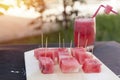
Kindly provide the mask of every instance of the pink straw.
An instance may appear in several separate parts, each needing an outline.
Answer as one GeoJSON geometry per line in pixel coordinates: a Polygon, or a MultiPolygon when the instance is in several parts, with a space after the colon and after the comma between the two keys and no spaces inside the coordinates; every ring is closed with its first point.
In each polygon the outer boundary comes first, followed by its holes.
{"type": "MultiPolygon", "coordinates": [[[[105,5],[100,5],[98,9],[96,11],[92,17],[92,18],[96,17],[97,14],[101,7],[105,8],[106,10],[107,6],[108,6],[112,7],[110,5],[104,6],[105,5]]],[[[119,14],[117,12],[111,9],[110,11],[114,13],[115,14],[119,14]]]]}
{"type": "Polygon", "coordinates": [[[113,10],[110,11],[114,13],[114,14],[118,14],[119,13],[113,10]]]}

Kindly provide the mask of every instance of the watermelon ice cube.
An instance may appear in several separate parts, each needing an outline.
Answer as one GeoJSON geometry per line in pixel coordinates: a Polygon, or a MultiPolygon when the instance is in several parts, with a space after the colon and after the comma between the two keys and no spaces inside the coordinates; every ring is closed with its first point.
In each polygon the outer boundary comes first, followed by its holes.
{"type": "Polygon", "coordinates": [[[71,48],[71,53],[73,57],[77,57],[79,55],[76,55],[80,52],[81,53],[85,53],[86,52],[85,48],[81,47],[79,48],[71,48]]]}
{"type": "Polygon", "coordinates": [[[69,73],[73,72],[71,73],[75,72],[79,72],[80,68],[78,61],[73,57],[68,57],[70,58],[65,58],[61,59],[60,64],[59,63],[61,71],[64,73],[69,73]]]}
{"type": "Polygon", "coordinates": [[[37,60],[39,59],[39,56],[44,56],[44,53],[46,49],[44,48],[38,48],[34,50],[34,55],[37,60]]]}
{"type": "Polygon", "coordinates": [[[40,49],[35,49],[34,51],[34,55],[38,61],[39,57],[50,57],[53,61],[55,58],[54,51],[52,49],[46,48],[38,48],[40,49]]]}
{"type": "Polygon", "coordinates": [[[86,53],[79,53],[78,56],[78,62],[82,65],[86,59],[92,59],[94,57],[90,54],[86,53]]]}
{"type": "Polygon", "coordinates": [[[92,55],[87,53],[85,49],[83,48],[75,48],[71,49],[71,52],[72,56],[76,58],[80,64],[83,64],[84,60],[87,59],[92,58],[92,55]]]}
{"type": "Polygon", "coordinates": [[[95,59],[86,59],[83,64],[82,68],[85,73],[97,73],[101,72],[101,65],[99,61],[95,59]]]}
{"type": "Polygon", "coordinates": [[[54,52],[55,56],[58,57],[58,53],[61,52],[68,52],[68,49],[66,48],[56,48],[54,52]]]}
{"type": "Polygon", "coordinates": [[[42,73],[45,74],[50,74],[54,72],[54,63],[51,58],[47,57],[39,57],[39,67],[42,73]]]}
{"type": "Polygon", "coordinates": [[[68,52],[58,52],[58,59],[57,57],[58,63],[62,60],[60,59],[72,57],[70,53],[68,52]]]}
{"type": "Polygon", "coordinates": [[[54,62],[55,58],[54,51],[51,49],[49,49],[45,51],[45,57],[50,57],[54,62]]]}
{"type": "Polygon", "coordinates": [[[107,14],[109,14],[112,10],[112,6],[108,5],[104,8],[106,9],[103,11],[107,14]]]}

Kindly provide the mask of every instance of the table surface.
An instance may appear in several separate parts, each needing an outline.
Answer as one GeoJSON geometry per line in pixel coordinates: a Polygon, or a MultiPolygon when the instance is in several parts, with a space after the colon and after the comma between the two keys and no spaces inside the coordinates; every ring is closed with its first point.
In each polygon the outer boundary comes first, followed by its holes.
{"type": "MultiPolygon", "coordinates": [[[[26,44],[22,45],[8,45],[0,46],[0,80],[26,80],[26,73],[25,69],[24,56],[24,52],[40,47],[40,45],[38,44],[26,44]]],[[[97,57],[108,67],[117,75],[119,75],[120,73],[120,45],[119,43],[112,41],[108,42],[96,42],[95,45],[94,51],[93,51],[95,56],[97,57]]],[[[57,44],[49,44],[48,47],[56,47],[59,45],[57,44]]],[[[70,45],[69,44],[65,44],[66,47],[70,45]]]]}

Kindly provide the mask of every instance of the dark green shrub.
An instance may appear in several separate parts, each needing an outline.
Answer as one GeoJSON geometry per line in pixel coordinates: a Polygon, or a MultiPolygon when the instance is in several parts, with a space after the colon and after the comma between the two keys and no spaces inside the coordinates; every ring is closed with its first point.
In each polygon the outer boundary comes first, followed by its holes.
{"type": "Polygon", "coordinates": [[[120,42],[120,36],[119,38],[120,34],[120,15],[98,15],[96,19],[96,28],[97,32],[96,39],[98,41],[114,41],[112,40],[120,42]]]}

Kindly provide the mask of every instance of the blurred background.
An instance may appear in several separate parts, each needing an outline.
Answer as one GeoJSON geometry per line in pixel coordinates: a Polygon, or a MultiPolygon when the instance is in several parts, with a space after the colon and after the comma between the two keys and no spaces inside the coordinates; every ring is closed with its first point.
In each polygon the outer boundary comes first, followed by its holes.
{"type": "MultiPolygon", "coordinates": [[[[40,44],[41,42],[41,35],[43,34],[44,39],[44,43],[47,36],[48,40],[48,43],[58,43],[59,41],[59,34],[61,38],[61,41],[64,40],[64,42],[68,43],[72,40],[73,41],[74,40],[73,37],[74,19],[78,16],[84,16],[89,17],[93,15],[97,9],[101,4],[106,5],[108,4],[112,6],[114,11],[120,12],[120,0],[0,0],[0,44],[40,44]]],[[[101,8],[98,15],[96,17],[96,41],[115,41],[120,42],[120,19],[120,15],[115,15],[111,13],[108,15],[105,14],[103,8],[101,8]]]]}

